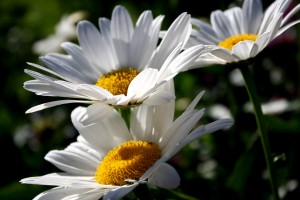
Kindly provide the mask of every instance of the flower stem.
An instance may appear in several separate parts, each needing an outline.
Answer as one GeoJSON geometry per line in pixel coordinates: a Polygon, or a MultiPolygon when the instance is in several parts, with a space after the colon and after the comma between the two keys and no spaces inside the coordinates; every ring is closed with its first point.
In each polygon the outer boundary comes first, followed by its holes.
{"type": "Polygon", "coordinates": [[[130,121],[131,109],[129,108],[119,108],[118,111],[122,117],[126,124],[129,129],[130,127],[130,121]]]}
{"type": "Polygon", "coordinates": [[[268,170],[269,179],[273,195],[274,200],[279,200],[276,181],[274,179],[275,176],[274,171],[273,162],[271,152],[271,150],[268,138],[267,131],[263,117],[263,115],[260,101],[257,92],[254,82],[251,75],[251,72],[248,66],[241,66],[239,68],[243,76],[246,88],[250,99],[252,103],[257,124],[263,149],[266,162],[268,170]]]}

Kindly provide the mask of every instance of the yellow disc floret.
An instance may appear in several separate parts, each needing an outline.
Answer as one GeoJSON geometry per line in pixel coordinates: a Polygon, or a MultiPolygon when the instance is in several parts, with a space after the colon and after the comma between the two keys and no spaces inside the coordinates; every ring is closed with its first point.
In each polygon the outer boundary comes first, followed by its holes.
{"type": "Polygon", "coordinates": [[[161,156],[161,151],[157,144],[149,142],[143,141],[136,141],[130,140],[111,150],[108,153],[101,162],[97,169],[95,174],[95,178],[96,182],[100,184],[111,185],[117,185],[119,186],[127,184],[125,180],[128,179],[138,180],[161,156]]]}
{"type": "Polygon", "coordinates": [[[256,41],[256,40],[258,36],[259,35],[253,34],[242,34],[238,35],[235,35],[227,38],[223,41],[222,41],[217,45],[219,46],[227,49],[232,50],[233,46],[242,41],[248,40],[255,41],[256,41]]]}
{"type": "Polygon", "coordinates": [[[97,80],[96,85],[101,87],[107,90],[113,94],[113,95],[117,95],[122,94],[126,95],[129,85],[134,78],[139,74],[139,71],[128,67],[129,68],[124,68],[110,72],[109,73],[102,76],[97,80]]]}

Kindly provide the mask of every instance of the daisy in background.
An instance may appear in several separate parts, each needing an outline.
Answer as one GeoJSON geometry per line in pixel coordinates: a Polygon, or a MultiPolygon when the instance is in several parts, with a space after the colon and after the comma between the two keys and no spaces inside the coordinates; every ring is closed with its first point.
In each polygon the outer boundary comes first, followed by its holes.
{"type": "Polygon", "coordinates": [[[300,20],[292,20],[292,17],[300,10],[300,4],[297,4],[293,9],[289,10],[292,0],[275,0],[264,12],[261,0],[245,0],[242,7],[233,7],[224,11],[217,10],[212,12],[210,18],[210,24],[195,18],[191,18],[191,22],[194,27],[189,40],[186,46],[187,47],[203,44],[210,48],[210,51],[199,56],[190,69],[208,66],[214,64],[227,64],[231,63],[242,64],[237,66],[243,77],[245,86],[247,90],[249,98],[252,104],[259,134],[264,153],[268,171],[268,177],[272,191],[272,199],[278,200],[279,199],[273,163],[273,156],[269,142],[266,124],[264,120],[260,101],[255,84],[252,78],[248,63],[249,59],[255,57],[275,39],[288,29],[300,22],[300,20]],[[244,62],[247,66],[243,66],[244,62]]]}
{"type": "Polygon", "coordinates": [[[231,118],[221,119],[205,125],[198,125],[199,121],[204,113],[204,109],[196,110],[195,107],[202,96],[204,92],[201,92],[177,119],[173,122],[175,107],[174,100],[164,105],[154,106],[141,105],[133,108],[130,120],[130,127],[129,130],[124,120],[116,110],[112,112],[105,118],[87,126],[84,126],[79,119],[87,112],[87,108],[81,107],[74,109],[71,115],[72,121],[80,135],[76,141],[63,150],[52,150],[44,158],[64,172],[62,173],[53,173],[38,177],[31,177],[20,180],[21,183],[55,186],[56,187],[40,194],[33,199],[98,199],[100,198],[113,200],[121,198],[133,190],[140,184],[147,184],[158,187],[170,189],[175,188],[180,185],[180,179],[179,175],[173,167],[166,162],[182,148],[191,142],[205,135],[219,130],[232,125],[233,121],[231,118]]]}
{"type": "Polygon", "coordinates": [[[61,104],[74,103],[85,103],[92,104],[87,109],[91,111],[90,115],[100,118],[115,107],[128,107],[142,104],[155,105],[166,103],[175,98],[174,93],[166,90],[163,85],[168,82],[181,71],[189,67],[193,62],[202,52],[204,48],[201,44],[182,51],[185,44],[189,38],[192,27],[190,23],[190,15],[186,13],[182,13],[171,25],[158,45],[160,28],[163,20],[163,16],[158,16],[154,20],[151,11],[144,11],[138,19],[135,28],[128,12],[124,7],[119,5],[114,8],[111,20],[104,18],[99,18],[100,33],[94,25],[87,21],[82,21],[77,24],[77,34],[80,46],[68,42],[62,43],[62,47],[69,55],[65,55],[56,53],[50,53],[40,58],[47,67],[31,63],[28,64],[44,72],[42,73],[26,69],[25,72],[35,79],[24,82],[24,88],[39,95],[56,97],[71,98],[46,103],[33,107],[26,112],[30,113],[61,104]]]}
{"type": "Polygon", "coordinates": [[[76,23],[77,23],[81,20],[85,19],[87,15],[87,13],[83,11],[78,11],[68,15],[64,15],[59,22],[55,27],[55,32],[46,38],[39,40],[33,44],[33,52],[40,55],[43,55],[47,53],[54,52],[58,52],[62,51],[60,44],[65,41],[75,39],[76,37],[76,23]]]}
{"type": "Polygon", "coordinates": [[[296,24],[300,22],[300,20],[290,21],[293,16],[300,10],[300,4],[296,5],[292,10],[288,10],[292,0],[275,0],[264,12],[261,0],[245,0],[242,7],[232,7],[224,11],[217,10],[212,12],[210,18],[210,24],[204,21],[194,18],[190,19],[194,27],[186,47],[189,47],[201,44],[208,45],[211,51],[200,56],[191,68],[204,67],[213,64],[222,64],[233,63],[247,60],[254,57],[262,51],[268,44],[285,31],[296,24]]]}

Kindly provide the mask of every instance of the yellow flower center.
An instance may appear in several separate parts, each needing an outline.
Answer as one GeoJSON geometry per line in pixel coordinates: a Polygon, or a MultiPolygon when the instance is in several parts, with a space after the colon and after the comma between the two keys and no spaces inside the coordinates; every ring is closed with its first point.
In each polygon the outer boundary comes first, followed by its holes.
{"type": "Polygon", "coordinates": [[[227,38],[223,41],[222,41],[217,45],[219,46],[227,49],[232,50],[233,46],[240,42],[241,41],[249,40],[253,41],[257,41],[256,40],[258,36],[259,35],[253,34],[241,34],[239,35],[235,35],[227,38]]]}
{"type": "Polygon", "coordinates": [[[117,185],[119,186],[127,184],[125,179],[130,179],[137,180],[158,160],[161,156],[161,151],[157,144],[149,142],[143,141],[135,141],[131,140],[121,144],[121,145],[109,151],[100,164],[97,169],[95,174],[95,178],[96,182],[100,184],[111,185],[117,185]]]}
{"type": "Polygon", "coordinates": [[[103,88],[107,90],[114,95],[124,94],[125,96],[127,93],[127,92],[129,85],[134,78],[139,74],[139,71],[128,67],[129,68],[125,68],[113,71],[100,77],[97,81],[95,85],[96,85],[103,88]]]}

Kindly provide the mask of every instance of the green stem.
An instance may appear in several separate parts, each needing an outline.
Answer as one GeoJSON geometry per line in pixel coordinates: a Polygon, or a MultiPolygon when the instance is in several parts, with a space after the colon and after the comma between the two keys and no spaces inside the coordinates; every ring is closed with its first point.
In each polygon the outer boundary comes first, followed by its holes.
{"type": "Polygon", "coordinates": [[[119,108],[118,111],[122,117],[126,124],[129,129],[130,126],[130,122],[131,108],[119,108]]]}
{"type": "Polygon", "coordinates": [[[279,200],[276,181],[274,179],[275,175],[274,170],[273,163],[270,146],[267,133],[267,130],[265,126],[261,105],[256,89],[254,82],[251,75],[251,72],[248,66],[242,66],[239,68],[243,76],[245,84],[248,94],[253,106],[255,116],[262,145],[268,170],[269,179],[274,198],[274,200],[279,200]]]}

